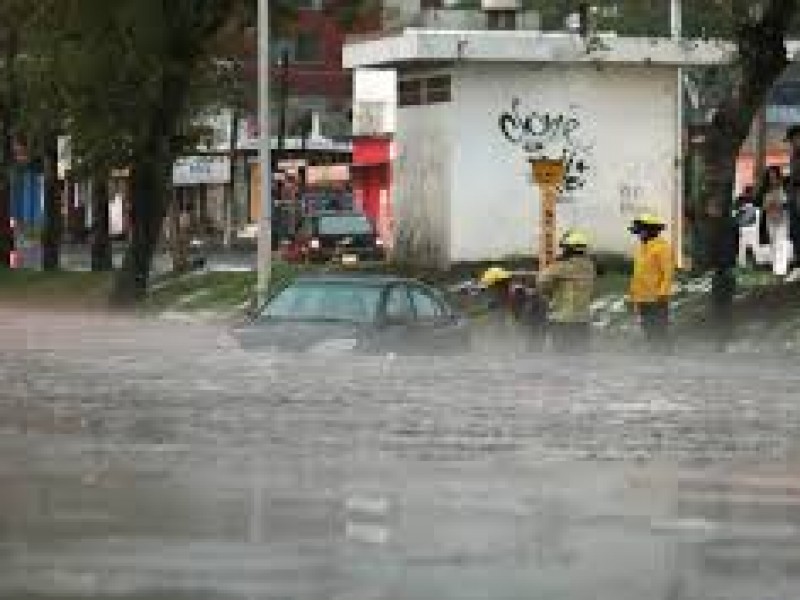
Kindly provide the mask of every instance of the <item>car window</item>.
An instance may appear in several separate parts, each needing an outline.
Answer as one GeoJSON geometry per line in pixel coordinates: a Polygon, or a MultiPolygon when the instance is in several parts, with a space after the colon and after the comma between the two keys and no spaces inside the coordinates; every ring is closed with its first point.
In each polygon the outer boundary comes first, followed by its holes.
{"type": "Polygon", "coordinates": [[[445,311],[439,301],[431,295],[428,291],[421,288],[412,288],[411,293],[412,299],[417,319],[422,320],[436,320],[440,319],[445,315],[445,311]]]}
{"type": "Polygon", "coordinates": [[[411,321],[414,317],[414,310],[409,296],[407,287],[398,285],[391,288],[387,297],[386,310],[386,317],[391,321],[411,321]]]}
{"type": "Polygon", "coordinates": [[[382,289],[376,286],[363,285],[348,283],[305,283],[291,286],[282,292],[268,304],[262,314],[262,319],[273,320],[316,321],[338,321],[364,324],[376,322],[382,289]]]}

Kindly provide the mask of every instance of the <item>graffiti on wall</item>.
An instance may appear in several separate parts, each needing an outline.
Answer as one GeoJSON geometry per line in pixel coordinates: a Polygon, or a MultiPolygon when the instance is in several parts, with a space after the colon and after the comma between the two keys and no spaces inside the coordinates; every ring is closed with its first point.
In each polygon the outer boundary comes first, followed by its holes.
{"type": "Polygon", "coordinates": [[[520,147],[533,159],[541,158],[562,159],[567,170],[561,192],[576,192],[584,189],[588,182],[588,178],[592,168],[592,156],[594,144],[586,140],[584,127],[577,108],[573,106],[566,112],[554,112],[537,109],[524,112],[520,98],[513,98],[510,110],[504,111],[499,118],[499,127],[506,140],[520,147]]]}

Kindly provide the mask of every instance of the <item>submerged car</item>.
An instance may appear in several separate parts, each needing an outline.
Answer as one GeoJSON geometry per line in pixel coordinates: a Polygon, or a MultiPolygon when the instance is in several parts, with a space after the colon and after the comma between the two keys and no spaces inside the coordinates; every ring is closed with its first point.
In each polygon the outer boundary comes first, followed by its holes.
{"type": "Polygon", "coordinates": [[[300,278],[273,298],[261,311],[244,324],[233,329],[232,334],[239,346],[246,349],[269,349],[302,352],[366,352],[405,353],[428,352],[441,353],[463,350],[468,344],[469,338],[466,323],[450,305],[439,291],[415,280],[393,277],[332,275],[300,278]]]}
{"type": "Polygon", "coordinates": [[[321,212],[306,217],[294,239],[290,242],[284,257],[293,262],[339,262],[345,264],[355,264],[362,261],[379,261],[385,258],[384,244],[377,233],[375,227],[365,215],[357,212],[321,212]]]}

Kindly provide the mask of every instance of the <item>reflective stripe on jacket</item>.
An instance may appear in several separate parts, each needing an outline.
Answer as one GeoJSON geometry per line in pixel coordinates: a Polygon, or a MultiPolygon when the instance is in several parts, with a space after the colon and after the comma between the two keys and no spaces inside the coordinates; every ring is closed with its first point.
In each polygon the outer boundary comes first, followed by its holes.
{"type": "Polygon", "coordinates": [[[589,322],[591,318],[591,305],[596,275],[595,267],[593,262],[588,256],[574,256],[555,263],[546,269],[539,275],[538,284],[542,293],[551,299],[549,317],[551,321],[561,323],[582,323],[589,322]]]}
{"type": "Polygon", "coordinates": [[[634,269],[629,292],[631,300],[635,304],[657,302],[669,298],[672,294],[675,266],[672,249],[669,243],[662,238],[656,238],[646,242],[640,243],[636,249],[634,257],[634,269]]]}

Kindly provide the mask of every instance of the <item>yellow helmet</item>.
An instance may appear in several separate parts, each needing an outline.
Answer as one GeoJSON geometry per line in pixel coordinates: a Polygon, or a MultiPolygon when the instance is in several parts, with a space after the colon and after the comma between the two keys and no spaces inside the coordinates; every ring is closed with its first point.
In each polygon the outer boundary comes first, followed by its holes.
{"type": "Polygon", "coordinates": [[[489,287],[498,283],[512,279],[512,273],[500,267],[491,267],[481,276],[481,284],[486,287],[489,287]]]}
{"type": "Polygon", "coordinates": [[[643,213],[635,218],[632,223],[630,230],[635,233],[642,227],[660,229],[666,228],[666,222],[658,216],[651,213],[643,213]]]}
{"type": "Polygon", "coordinates": [[[561,240],[560,245],[567,248],[586,248],[589,244],[589,238],[585,233],[579,230],[571,230],[566,233],[561,240]]]}

